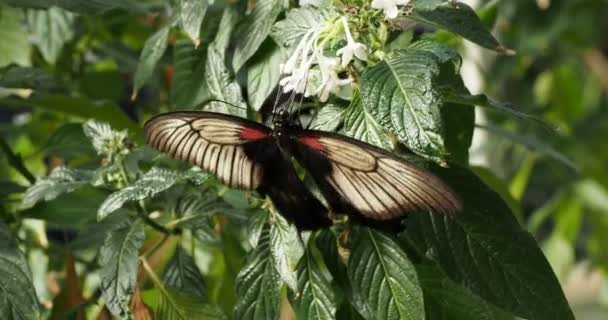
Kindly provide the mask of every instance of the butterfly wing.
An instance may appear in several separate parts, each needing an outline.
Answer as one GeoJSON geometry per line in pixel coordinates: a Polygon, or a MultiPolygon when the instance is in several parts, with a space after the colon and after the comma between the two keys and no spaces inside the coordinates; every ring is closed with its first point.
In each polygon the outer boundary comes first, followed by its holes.
{"type": "Polygon", "coordinates": [[[317,229],[328,225],[332,222],[327,217],[327,209],[310,192],[298,178],[291,164],[280,150],[268,128],[252,121],[228,115],[209,112],[173,112],[159,115],[149,120],[144,127],[144,136],[147,144],[177,160],[187,161],[214,175],[225,185],[245,190],[256,190],[272,199],[279,212],[301,229],[317,229]]]}
{"type": "Polygon", "coordinates": [[[341,135],[317,131],[300,131],[293,134],[291,150],[297,160],[312,176],[334,211],[361,218],[367,221],[387,221],[401,217],[410,212],[419,211],[437,211],[452,215],[461,210],[461,203],[450,187],[430,172],[374,146],[341,135]]]}
{"type": "Polygon", "coordinates": [[[245,190],[255,190],[262,182],[262,162],[268,157],[272,157],[274,141],[268,128],[254,122],[227,115],[208,112],[176,112],[158,115],[147,122],[144,127],[144,137],[147,144],[177,160],[181,160],[189,162],[216,176],[223,184],[245,190]]]}

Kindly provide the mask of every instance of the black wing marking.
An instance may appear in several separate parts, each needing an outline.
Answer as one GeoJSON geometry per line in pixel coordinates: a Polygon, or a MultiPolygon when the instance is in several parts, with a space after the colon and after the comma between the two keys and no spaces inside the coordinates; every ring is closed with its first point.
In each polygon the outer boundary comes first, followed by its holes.
{"type": "Polygon", "coordinates": [[[461,202],[451,188],[432,173],[376,147],[345,136],[320,131],[299,131],[294,134],[292,150],[296,159],[312,176],[327,199],[333,210],[377,221],[385,221],[397,218],[414,211],[437,211],[452,215],[461,210],[461,202]]]}
{"type": "Polygon", "coordinates": [[[272,148],[275,144],[269,129],[257,123],[240,118],[227,115],[208,112],[176,112],[158,115],[147,122],[144,127],[144,134],[146,143],[158,150],[167,154],[175,159],[189,162],[216,176],[222,183],[232,187],[248,190],[254,190],[262,184],[263,169],[261,162],[273,152],[278,153],[278,148],[272,148]],[[258,148],[264,152],[255,152],[258,148]]]}

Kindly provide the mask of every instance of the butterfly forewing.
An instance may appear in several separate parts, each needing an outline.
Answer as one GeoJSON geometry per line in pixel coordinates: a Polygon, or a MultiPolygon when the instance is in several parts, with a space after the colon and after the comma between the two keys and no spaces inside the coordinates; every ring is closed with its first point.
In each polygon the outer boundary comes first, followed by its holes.
{"type": "Polygon", "coordinates": [[[452,214],[460,210],[461,204],[454,192],[448,186],[432,173],[383,150],[350,138],[335,134],[316,131],[300,131],[294,134],[294,155],[299,163],[310,173],[334,210],[342,213],[353,214],[369,219],[381,221],[394,219],[415,211],[435,211],[452,214]]]}
{"type": "Polygon", "coordinates": [[[263,167],[260,161],[256,161],[256,157],[263,157],[265,152],[258,152],[254,149],[265,149],[264,145],[276,148],[269,129],[256,123],[232,116],[207,112],[179,112],[159,115],[147,122],[144,129],[146,143],[156,149],[169,155],[174,159],[187,161],[213,174],[223,183],[229,186],[247,190],[253,190],[259,187],[262,181],[263,167]]]}

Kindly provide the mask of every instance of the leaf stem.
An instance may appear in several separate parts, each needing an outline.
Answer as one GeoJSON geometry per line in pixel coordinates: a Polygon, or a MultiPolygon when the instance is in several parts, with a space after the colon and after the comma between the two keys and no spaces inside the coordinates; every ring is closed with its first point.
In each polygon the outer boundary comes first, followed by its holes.
{"type": "Polygon", "coordinates": [[[14,153],[7,142],[0,136],[0,149],[6,154],[9,164],[20,173],[23,177],[27,179],[29,183],[33,185],[36,181],[35,177],[25,166],[22,159],[18,154],[14,153]]]}

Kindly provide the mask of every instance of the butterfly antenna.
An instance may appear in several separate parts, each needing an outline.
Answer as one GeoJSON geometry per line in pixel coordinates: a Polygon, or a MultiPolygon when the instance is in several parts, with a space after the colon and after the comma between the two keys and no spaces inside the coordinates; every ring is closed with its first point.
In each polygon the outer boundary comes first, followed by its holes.
{"type": "Polygon", "coordinates": [[[202,106],[201,109],[203,109],[209,105],[210,104],[214,102],[225,104],[234,108],[243,110],[247,111],[247,108],[245,107],[239,106],[222,100],[216,99],[210,99],[204,101],[200,104],[198,104],[202,106]]]}

